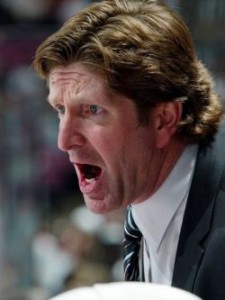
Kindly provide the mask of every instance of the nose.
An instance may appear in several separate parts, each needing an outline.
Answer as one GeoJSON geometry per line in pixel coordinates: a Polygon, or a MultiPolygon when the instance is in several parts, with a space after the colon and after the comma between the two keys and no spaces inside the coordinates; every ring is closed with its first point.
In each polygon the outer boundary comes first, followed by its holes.
{"type": "Polygon", "coordinates": [[[66,118],[61,119],[59,124],[58,139],[58,145],[59,149],[63,151],[67,151],[71,149],[72,147],[77,146],[81,146],[84,144],[85,140],[84,136],[80,133],[81,125],[77,121],[64,117],[66,118]]]}

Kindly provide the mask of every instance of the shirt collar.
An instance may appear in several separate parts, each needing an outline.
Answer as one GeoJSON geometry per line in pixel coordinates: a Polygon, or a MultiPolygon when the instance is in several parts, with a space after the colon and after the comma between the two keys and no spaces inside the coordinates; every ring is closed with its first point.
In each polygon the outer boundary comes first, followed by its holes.
{"type": "Polygon", "coordinates": [[[134,220],[144,236],[155,250],[158,251],[165,232],[174,216],[178,208],[187,197],[190,188],[191,182],[196,160],[198,147],[197,145],[188,145],[185,149],[174,167],[167,178],[161,186],[151,197],[140,203],[132,204],[132,209],[134,220]]]}

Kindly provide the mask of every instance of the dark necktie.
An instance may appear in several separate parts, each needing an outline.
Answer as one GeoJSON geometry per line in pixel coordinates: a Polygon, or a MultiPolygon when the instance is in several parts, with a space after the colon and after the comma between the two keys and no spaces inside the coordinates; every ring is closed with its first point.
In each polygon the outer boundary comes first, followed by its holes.
{"type": "Polygon", "coordinates": [[[124,226],[124,239],[123,243],[124,249],[124,266],[125,280],[128,281],[139,281],[140,279],[139,268],[139,253],[142,235],[135,222],[132,215],[131,207],[130,205],[127,209],[127,213],[124,226]]]}

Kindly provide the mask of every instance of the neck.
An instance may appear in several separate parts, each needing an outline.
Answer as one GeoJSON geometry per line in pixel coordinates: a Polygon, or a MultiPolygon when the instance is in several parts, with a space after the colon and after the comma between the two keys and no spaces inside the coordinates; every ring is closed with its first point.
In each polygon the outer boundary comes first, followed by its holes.
{"type": "Polygon", "coordinates": [[[155,178],[154,185],[154,187],[152,191],[152,195],[155,191],[159,189],[159,188],[167,177],[177,162],[184,150],[187,145],[187,143],[180,141],[178,139],[174,140],[173,141],[173,142],[169,144],[163,149],[159,151],[158,156],[158,160],[159,164],[157,166],[154,178],[155,178]]]}

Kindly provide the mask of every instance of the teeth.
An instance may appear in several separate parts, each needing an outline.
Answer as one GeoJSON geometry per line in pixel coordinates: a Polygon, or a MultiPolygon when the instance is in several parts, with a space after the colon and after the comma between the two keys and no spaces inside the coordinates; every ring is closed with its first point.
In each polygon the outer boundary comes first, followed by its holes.
{"type": "Polygon", "coordinates": [[[97,179],[93,178],[88,179],[90,178],[85,178],[85,181],[88,183],[90,183],[96,180],[97,179]]]}

